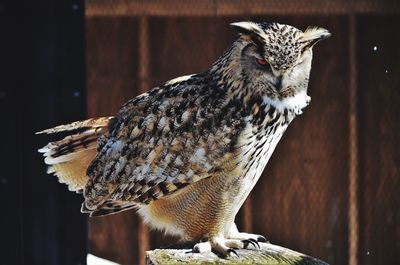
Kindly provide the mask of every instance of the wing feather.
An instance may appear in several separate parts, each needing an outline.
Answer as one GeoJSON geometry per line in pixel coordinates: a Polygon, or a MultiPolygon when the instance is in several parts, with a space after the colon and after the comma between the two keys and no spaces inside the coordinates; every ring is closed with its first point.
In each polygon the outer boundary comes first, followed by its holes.
{"type": "Polygon", "coordinates": [[[239,113],[234,112],[235,104],[229,103],[224,99],[225,91],[211,81],[207,83],[200,75],[195,75],[180,82],[176,82],[156,88],[145,94],[126,103],[121,109],[111,125],[108,139],[88,168],[89,183],[85,191],[85,206],[87,210],[92,211],[105,207],[107,201],[125,202],[130,205],[134,202],[147,204],[152,201],[172,193],[192,183],[211,176],[219,170],[223,170],[225,154],[231,151],[237,136],[237,129],[244,125],[239,113]]]}

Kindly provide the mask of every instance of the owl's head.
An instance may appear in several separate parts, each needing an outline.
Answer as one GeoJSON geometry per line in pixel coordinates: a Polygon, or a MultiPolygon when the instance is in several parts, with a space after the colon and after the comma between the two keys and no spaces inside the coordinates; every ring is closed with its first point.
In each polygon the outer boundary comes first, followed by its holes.
{"type": "Polygon", "coordinates": [[[238,22],[230,24],[241,34],[238,43],[240,43],[239,64],[241,75],[250,82],[252,87],[260,92],[273,102],[277,102],[290,101],[297,97],[308,97],[306,94],[311,67],[312,53],[312,48],[317,42],[330,36],[330,33],[325,29],[316,27],[307,29],[304,32],[292,26],[275,23],[238,22]]]}

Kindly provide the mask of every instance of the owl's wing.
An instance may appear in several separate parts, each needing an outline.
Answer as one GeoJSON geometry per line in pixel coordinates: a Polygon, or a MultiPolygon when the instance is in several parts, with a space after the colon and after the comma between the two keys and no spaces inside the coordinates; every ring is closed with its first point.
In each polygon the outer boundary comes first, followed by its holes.
{"type": "MultiPolygon", "coordinates": [[[[232,111],[235,107],[234,103],[226,104],[224,97],[226,91],[210,83],[206,85],[196,84],[196,79],[202,77],[192,77],[184,81],[170,83],[152,90],[130,101],[124,105],[110,125],[109,134],[104,139],[99,141],[98,154],[90,165],[87,172],[89,180],[85,190],[85,203],[83,211],[90,211],[109,208],[114,212],[138,203],[147,204],[152,201],[174,192],[192,183],[211,176],[217,172],[227,170],[231,162],[230,156],[238,134],[238,128],[243,126],[243,121],[239,118],[240,114],[232,111]]],[[[197,82],[204,83],[204,79],[197,82]]]]}

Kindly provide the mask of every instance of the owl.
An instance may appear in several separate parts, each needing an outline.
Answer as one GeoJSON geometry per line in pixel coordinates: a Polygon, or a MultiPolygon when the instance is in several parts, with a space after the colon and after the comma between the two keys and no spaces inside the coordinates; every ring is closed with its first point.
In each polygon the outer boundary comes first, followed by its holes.
{"type": "Polygon", "coordinates": [[[239,232],[234,222],[236,214],[260,177],[277,144],[291,121],[311,102],[307,93],[312,57],[312,48],[317,42],[330,36],[329,32],[323,28],[313,27],[302,31],[292,26],[276,23],[237,22],[231,24],[238,32],[238,38],[209,69],[201,73],[183,76],[169,81],[125,103],[115,116],[89,119],[55,127],[38,133],[70,132],[68,136],[61,140],[50,143],[38,151],[44,154],[49,173],[56,175],[59,181],[68,185],[69,190],[82,194],[84,199],[81,211],[92,216],[101,216],[135,208],[149,226],[179,237],[184,241],[198,242],[192,249],[196,252],[212,251],[222,256],[237,255],[235,249],[246,248],[250,245],[256,246],[266,238],[260,235],[239,232]]]}

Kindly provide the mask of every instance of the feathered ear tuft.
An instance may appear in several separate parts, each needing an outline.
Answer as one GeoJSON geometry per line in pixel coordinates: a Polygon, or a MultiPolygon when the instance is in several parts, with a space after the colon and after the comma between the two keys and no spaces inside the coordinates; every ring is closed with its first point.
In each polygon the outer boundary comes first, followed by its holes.
{"type": "Polygon", "coordinates": [[[309,48],[316,44],[318,42],[331,36],[331,33],[327,30],[323,28],[317,27],[308,27],[303,34],[300,39],[300,41],[306,43],[305,48],[309,48]]]}
{"type": "Polygon", "coordinates": [[[255,34],[260,35],[258,34],[262,33],[262,30],[258,24],[253,22],[245,21],[243,22],[236,22],[229,24],[233,27],[241,34],[248,35],[255,34]]]}
{"type": "Polygon", "coordinates": [[[238,34],[244,35],[247,40],[251,41],[257,45],[260,51],[262,51],[265,43],[262,36],[263,32],[262,28],[256,23],[252,22],[237,22],[229,24],[233,27],[240,33],[238,34]]]}

